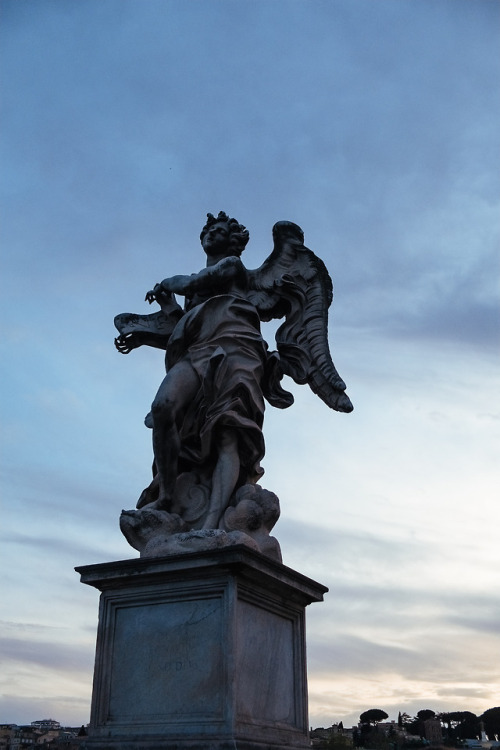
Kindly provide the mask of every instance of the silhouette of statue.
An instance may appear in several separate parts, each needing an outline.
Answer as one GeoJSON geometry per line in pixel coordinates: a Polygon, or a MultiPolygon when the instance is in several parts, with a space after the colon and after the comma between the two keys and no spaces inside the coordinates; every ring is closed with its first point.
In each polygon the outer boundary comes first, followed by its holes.
{"type": "MultiPolygon", "coordinates": [[[[247,271],[240,258],[249,238],[247,229],[221,211],[217,217],[209,214],[200,236],[207,259],[206,267],[196,274],[168,277],[145,294],[148,303],[158,303],[161,310],[150,315],[119,314],[114,321],[120,333],[114,344],[122,354],[144,344],[166,349],[166,372],[145,422],[152,429],[154,457],[153,480],[140,496],[136,511],[125,511],[120,523],[131,544],[144,552],[146,544],[140,541],[141,509],[148,509],[148,528],[162,529],[167,534],[219,529],[218,544],[228,543],[224,516],[228,508],[237,504],[237,492],[246,485],[254,486],[263,473],[260,463],[264,455],[263,421],[265,401],[281,409],[291,405],[294,397],[279,385],[285,373],[298,383],[307,383],[331,409],[350,413],[353,407],[345,391],[346,387],[332,363],[327,340],[327,317],[332,298],[332,282],[322,261],[304,246],[303,231],[294,223],[281,220],[273,228],[274,250],[260,268],[247,271]],[[261,334],[260,322],[285,317],[276,334],[277,351],[270,351],[261,334]],[[184,310],[177,303],[174,294],[185,296],[184,310]],[[152,525],[152,512],[158,518],[152,525]]],[[[251,535],[255,502],[240,505],[249,508],[247,531],[254,547],[256,534],[251,535]]],[[[243,512],[239,510],[237,530],[229,531],[229,536],[244,530],[243,512]]],[[[271,514],[275,520],[262,526],[267,535],[278,517],[271,514]]],[[[192,539],[208,539],[208,534],[195,534],[192,539]]],[[[276,545],[259,545],[272,550],[276,545]]]]}

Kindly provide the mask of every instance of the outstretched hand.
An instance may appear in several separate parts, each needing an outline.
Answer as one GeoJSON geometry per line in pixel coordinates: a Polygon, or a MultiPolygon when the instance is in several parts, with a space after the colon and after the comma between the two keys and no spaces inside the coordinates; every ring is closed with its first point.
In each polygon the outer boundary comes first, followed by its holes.
{"type": "Polygon", "coordinates": [[[127,354],[140,345],[136,340],[132,332],[127,334],[122,334],[114,339],[115,346],[118,351],[123,354],[127,354]]]}
{"type": "Polygon", "coordinates": [[[164,290],[161,283],[159,283],[154,286],[153,290],[147,292],[145,297],[145,301],[148,301],[150,305],[155,301],[157,301],[159,296],[164,292],[164,290]]]}

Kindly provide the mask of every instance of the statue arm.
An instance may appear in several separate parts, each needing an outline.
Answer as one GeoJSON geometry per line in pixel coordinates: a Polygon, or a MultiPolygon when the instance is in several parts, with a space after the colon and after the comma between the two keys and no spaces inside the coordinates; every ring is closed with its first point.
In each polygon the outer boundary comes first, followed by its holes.
{"type": "Polygon", "coordinates": [[[161,291],[172,292],[177,294],[190,296],[201,291],[205,292],[213,289],[214,292],[222,291],[228,288],[236,278],[240,278],[245,274],[245,270],[239,258],[233,257],[223,259],[213,266],[208,267],[203,269],[198,273],[190,275],[178,275],[164,279],[154,290],[155,296],[161,291]]]}

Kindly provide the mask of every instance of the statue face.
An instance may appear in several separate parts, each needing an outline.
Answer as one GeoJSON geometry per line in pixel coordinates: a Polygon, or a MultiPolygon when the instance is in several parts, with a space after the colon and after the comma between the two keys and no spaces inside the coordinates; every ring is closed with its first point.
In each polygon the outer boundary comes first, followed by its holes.
{"type": "Polygon", "coordinates": [[[229,251],[230,239],[230,233],[227,223],[223,222],[217,222],[209,228],[203,238],[202,243],[203,248],[208,255],[220,255],[229,251]]]}

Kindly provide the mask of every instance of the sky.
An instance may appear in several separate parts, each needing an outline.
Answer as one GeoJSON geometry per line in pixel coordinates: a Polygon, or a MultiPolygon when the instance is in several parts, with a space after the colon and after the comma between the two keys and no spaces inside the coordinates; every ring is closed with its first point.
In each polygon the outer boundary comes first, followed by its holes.
{"type": "MultiPolygon", "coordinates": [[[[1,548],[2,690],[0,722],[26,723],[48,717],[70,726],[89,722],[99,592],[80,583],[74,566],[138,557],[119,532],[120,509],[133,507],[151,475],[151,435],[142,423],[164,373],[163,352],[143,347],[124,357],[115,351],[113,317],[121,312],[149,313],[144,293],[166,276],[199,271],[205,264],[198,237],[208,212],[226,211],[248,227],[251,239],[242,258],[249,269],[258,267],[272,250],[272,225],[288,219],[303,227],[306,245],[325,261],[334,281],[335,297],[329,320],[329,347],[355,408],[351,415],[332,412],[305,386],[290,385],[296,404],[286,411],[266,408],[263,486],[279,495],[282,515],[275,529],[286,565],[326,585],[330,593],[307,609],[310,726],[353,725],[363,711],[377,706],[396,719],[398,712],[469,710],[477,714],[500,704],[499,399],[500,2],[493,0],[43,0],[0,0],[2,357],[1,548]]],[[[272,345],[273,329],[263,330],[272,345]]]]}

